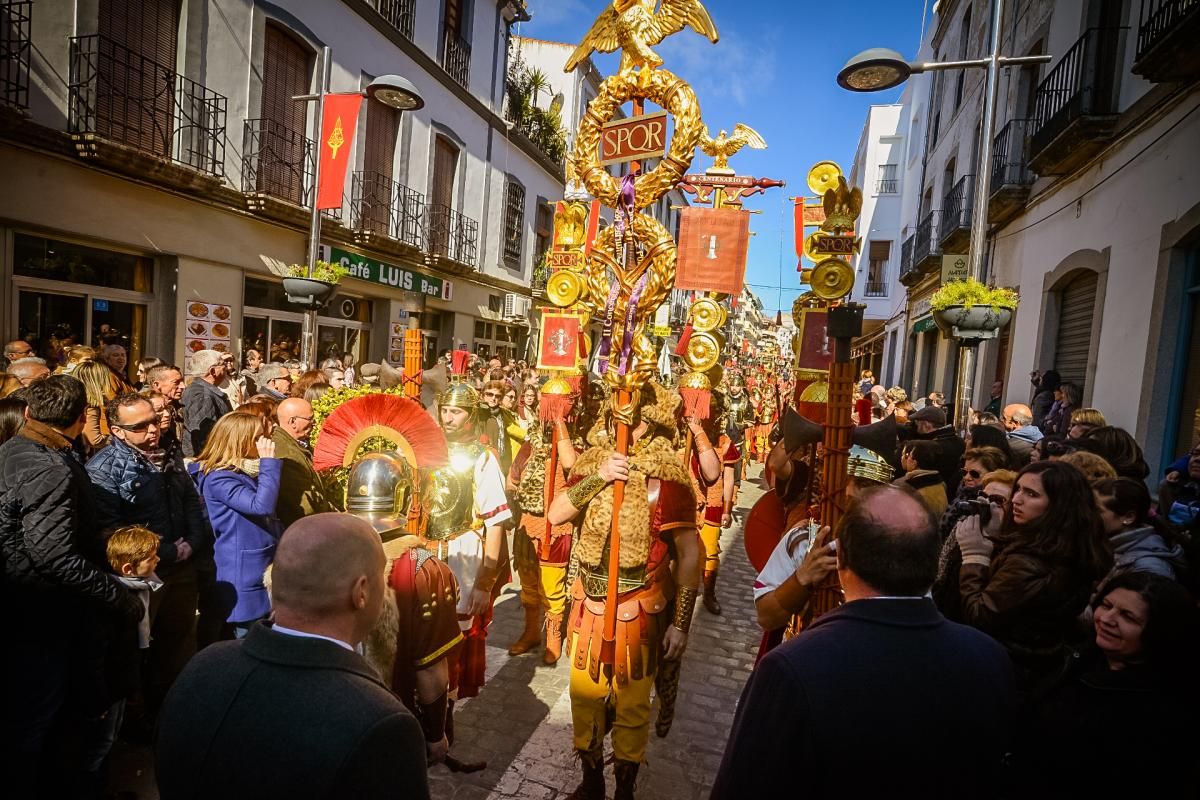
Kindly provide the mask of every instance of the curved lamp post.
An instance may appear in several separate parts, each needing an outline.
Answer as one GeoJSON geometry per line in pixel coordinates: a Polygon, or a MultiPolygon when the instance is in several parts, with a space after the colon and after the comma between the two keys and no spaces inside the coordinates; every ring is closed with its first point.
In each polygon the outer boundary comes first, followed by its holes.
{"type": "MultiPolygon", "coordinates": [[[[938,62],[909,62],[896,51],[884,48],[875,48],[863,51],[849,60],[837,75],[837,83],[847,90],[859,92],[879,91],[897,87],[913,74],[936,71],[982,68],[987,70],[978,164],[976,168],[975,195],[971,218],[971,233],[969,249],[969,276],[976,280],[982,280],[987,231],[987,204],[989,196],[993,150],[993,134],[1000,67],[1047,63],[1053,60],[1051,55],[1008,57],[999,55],[1001,26],[1006,0],[993,0],[990,55],[976,60],[938,62]]],[[[972,346],[960,347],[958,384],[955,400],[955,427],[960,430],[965,429],[969,418],[976,364],[976,348],[972,346]]]]}
{"type": "MultiPolygon", "coordinates": [[[[414,111],[424,107],[424,100],[417,88],[407,79],[398,75],[385,75],[373,79],[362,94],[400,111],[414,111]]],[[[325,97],[329,92],[329,82],[331,63],[331,52],[329,47],[323,47],[319,64],[319,93],[292,97],[293,101],[317,103],[312,136],[314,143],[320,140],[325,97]]],[[[317,191],[320,184],[320,157],[315,159],[314,168],[307,269],[310,280],[319,253],[321,222],[320,212],[317,207],[317,191]]],[[[317,330],[317,310],[313,309],[306,312],[304,316],[301,343],[301,361],[309,368],[315,366],[313,359],[314,344],[317,330]]]]}

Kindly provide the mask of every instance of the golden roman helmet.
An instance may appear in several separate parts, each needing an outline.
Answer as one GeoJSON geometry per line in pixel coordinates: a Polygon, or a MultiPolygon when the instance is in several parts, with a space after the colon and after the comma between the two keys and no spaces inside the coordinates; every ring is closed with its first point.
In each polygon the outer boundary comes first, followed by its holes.
{"type": "Polygon", "coordinates": [[[476,411],[481,405],[479,393],[472,386],[459,381],[453,381],[444,390],[437,395],[436,400],[439,407],[454,407],[469,411],[476,411]]]}
{"type": "Polygon", "coordinates": [[[894,470],[882,456],[875,452],[859,445],[853,445],[850,450],[847,462],[847,474],[852,477],[860,478],[881,484],[890,483],[894,474],[894,470]]]}

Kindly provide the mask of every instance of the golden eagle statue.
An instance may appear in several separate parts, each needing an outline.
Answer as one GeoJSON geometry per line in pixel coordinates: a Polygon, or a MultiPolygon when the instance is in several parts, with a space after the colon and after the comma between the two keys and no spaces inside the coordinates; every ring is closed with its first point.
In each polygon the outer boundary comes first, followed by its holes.
{"type": "Polygon", "coordinates": [[[728,170],[728,159],[744,147],[748,146],[753,149],[766,149],[767,145],[764,139],[755,130],[744,124],[738,123],[735,127],[732,136],[728,136],[726,130],[721,130],[716,138],[711,137],[706,131],[700,142],[700,147],[704,153],[715,159],[713,166],[713,170],[728,170]]]}
{"type": "Polygon", "coordinates": [[[821,229],[829,232],[852,231],[859,215],[862,203],[862,193],[859,187],[849,188],[844,176],[838,175],[838,187],[826,189],[823,199],[823,205],[826,216],[825,222],[821,224],[821,229]]]}
{"type": "Polygon", "coordinates": [[[612,6],[600,15],[566,64],[564,72],[572,72],[579,63],[594,52],[614,52],[619,48],[623,50],[621,71],[634,67],[658,68],[664,61],[649,48],[688,26],[716,43],[719,37],[712,19],[699,0],[613,0],[612,6]]]}

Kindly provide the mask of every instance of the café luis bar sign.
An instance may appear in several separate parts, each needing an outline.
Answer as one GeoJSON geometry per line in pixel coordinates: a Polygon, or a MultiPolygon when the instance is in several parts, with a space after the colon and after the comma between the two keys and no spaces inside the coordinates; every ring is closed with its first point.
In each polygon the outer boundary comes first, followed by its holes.
{"type": "Polygon", "coordinates": [[[324,259],[333,263],[339,263],[349,271],[349,277],[376,284],[414,292],[446,301],[452,300],[453,292],[453,281],[426,275],[401,267],[388,264],[332,246],[323,245],[324,259]]]}
{"type": "Polygon", "coordinates": [[[663,111],[634,117],[611,121],[603,126],[600,138],[600,163],[604,166],[636,160],[659,158],[665,155],[667,138],[667,113],[663,111]]]}

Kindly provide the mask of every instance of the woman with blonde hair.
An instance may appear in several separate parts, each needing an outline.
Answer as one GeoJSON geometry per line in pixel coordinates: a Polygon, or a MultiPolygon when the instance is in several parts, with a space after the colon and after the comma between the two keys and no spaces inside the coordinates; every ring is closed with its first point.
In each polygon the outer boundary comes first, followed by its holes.
{"type": "Polygon", "coordinates": [[[1070,416],[1070,422],[1067,432],[1068,439],[1080,439],[1095,429],[1107,426],[1108,422],[1100,410],[1093,408],[1080,408],[1073,411],[1070,416]]]}
{"type": "Polygon", "coordinates": [[[275,513],[279,491],[282,462],[275,457],[275,444],[269,437],[265,419],[255,414],[238,411],[223,416],[216,422],[202,451],[189,470],[204,500],[215,536],[214,555],[218,595],[222,603],[221,612],[236,638],[243,638],[254,623],[267,617],[272,609],[262,575],[270,564],[283,529],[275,513]]]}
{"type": "Polygon", "coordinates": [[[89,455],[98,451],[108,444],[110,432],[106,414],[107,404],[118,395],[118,387],[117,382],[110,368],[102,362],[94,361],[86,361],[79,364],[72,374],[84,385],[87,401],[83,434],[89,455]]]}
{"type": "Polygon", "coordinates": [[[62,364],[57,368],[56,373],[73,375],[78,367],[84,363],[95,361],[98,356],[97,351],[92,347],[81,345],[73,345],[64,350],[62,364]]]}

